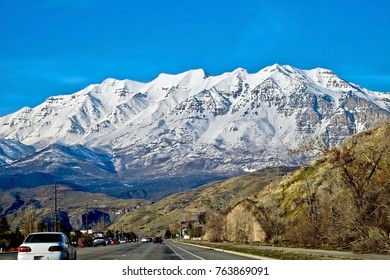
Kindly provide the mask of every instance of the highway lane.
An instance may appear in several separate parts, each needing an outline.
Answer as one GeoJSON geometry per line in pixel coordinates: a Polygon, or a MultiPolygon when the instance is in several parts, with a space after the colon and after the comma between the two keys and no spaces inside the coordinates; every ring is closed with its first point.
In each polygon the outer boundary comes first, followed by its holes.
{"type": "Polygon", "coordinates": [[[106,247],[84,248],[78,248],[78,259],[81,260],[237,260],[250,259],[250,258],[217,251],[178,243],[169,242],[166,241],[161,244],[147,243],[133,243],[105,246],[106,247]]]}
{"type": "Polygon", "coordinates": [[[0,253],[0,261],[3,260],[17,260],[17,253],[15,252],[8,252],[6,253],[0,253]]]}
{"type": "Polygon", "coordinates": [[[164,244],[142,243],[128,243],[126,244],[110,245],[106,246],[81,248],[78,249],[78,255],[77,259],[82,260],[178,260],[181,258],[178,256],[164,244]]]}
{"type": "Polygon", "coordinates": [[[208,248],[203,248],[175,242],[166,242],[166,245],[178,255],[179,255],[181,259],[188,260],[251,260],[255,259],[245,256],[233,254],[227,252],[223,252],[208,248]]]}
{"type": "MultiPolygon", "coordinates": [[[[94,247],[77,248],[77,259],[80,260],[248,260],[251,258],[231,254],[205,248],[201,248],[174,242],[165,241],[161,244],[147,243],[132,243],[113,245],[94,247]]],[[[11,260],[17,260],[17,253],[13,253],[11,254],[0,254],[0,259],[11,260]]]]}

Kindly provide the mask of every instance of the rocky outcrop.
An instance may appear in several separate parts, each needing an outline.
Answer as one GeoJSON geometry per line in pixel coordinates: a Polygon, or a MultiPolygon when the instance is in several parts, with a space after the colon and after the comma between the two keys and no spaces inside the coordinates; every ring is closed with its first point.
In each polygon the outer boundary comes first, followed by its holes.
{"type": "Polygon", "coordinates": [[[226,241],[249,242],[264,242],[266,239],[266,234],[260,222],[261,213],[254,202],[249,200],[244,200],[239,203],[234,207],[231,210],[226,217],[226,241]]]}

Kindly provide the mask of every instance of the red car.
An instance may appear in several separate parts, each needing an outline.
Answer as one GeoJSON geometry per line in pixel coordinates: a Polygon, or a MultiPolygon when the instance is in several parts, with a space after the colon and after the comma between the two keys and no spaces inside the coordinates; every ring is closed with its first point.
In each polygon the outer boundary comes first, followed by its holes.
{"type": "Polygon", "coordinates": [[[118,239],[115,239],[115,238],[111,240],[111,245],[118,244],[119,244],[119,243],[118,239]]]}
{"type": "Polygon", "coordinates": [[[82,247],[91,247],[92,246],[92,242],[89,240],[85,240],[81,242],[79,246],[82,247]]]}
{"type": "Polygon", "coordinates": [[[155,236],[157,237],[153,237],[152,241],[153,239],[153,243],[163,243],[163,238],[161,237],[155,236]]]}

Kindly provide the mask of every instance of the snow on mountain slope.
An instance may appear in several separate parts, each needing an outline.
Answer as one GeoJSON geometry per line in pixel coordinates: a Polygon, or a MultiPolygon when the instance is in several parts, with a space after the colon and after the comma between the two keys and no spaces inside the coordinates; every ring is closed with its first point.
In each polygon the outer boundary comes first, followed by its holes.
{"type": "MultiPolygon", "coordinates": [[[[90,176],[99,175],[93,172],[95,169],[99,169],[99,173],[115,173],[115,170],[112,164],[110,157],[105,154],[99,154],[81,145],[67,146],[56,143],[48,146],[19,160],[14,162],[11,166],[14,169],[23,169],[33,171],[51,173],[57,172],[57,169],[70,169],[68,170],[77,169],[82,169],[84,173],[90,172],[90,176]]],[[[11,167],[5,167],[9,169],[11,167]]]]}
{"type": "MultiPolygon", "coordinates": [[[[390,119],[390,97],[388,93],[373,92],[343,80],[330,70],[319,68],[308,70],[302,70],[286,65],[275,64],[252,74],[241,68],[216,76],[211,76],[201,69],[193,70],[175,75],[161,74],[148,84],[127,80],[107,79],[100,84],[91,85],[75,94],[51,97],[35,108],[24,108],[0,119],[0,138],[13,140],[42,149],[54,143],[99,151],[108,155],[119,178],[136,178],[182,174],[219,173],[231,173],[273,165],[295,165],[304,162],[307,158],[294,156],[289,152],[308,139],[318,137],[330,145],[336,145],[354,133],[364,130],[379,122],[390,119]]],[[[13,161],[3,159],[7,164],[13,161]]]]}
{"type": "Polygon", "coordinates": [[[12,187],[29,187],[34,186],[34,181],[40,184],[52,184],[54,179],[60,182],[75,185],[87,186],[91,185],[98,186],[96,182],[100,181],[104,184],[106,182],[115,182],[116,173],[110,156],[106,154],[100,154],[81,145],[67,146],[56,143],[48,146],[31,154],[2,167],[0,189],[6,189],[12,187]]]}
{"type": "Polygon", "coordinates": [[[12,140],[0,139],[0,165],[4,164],[8,164],[16,160],[24,157],[35,152],[35,148],[23,144],[17,141],[12,140]]]}

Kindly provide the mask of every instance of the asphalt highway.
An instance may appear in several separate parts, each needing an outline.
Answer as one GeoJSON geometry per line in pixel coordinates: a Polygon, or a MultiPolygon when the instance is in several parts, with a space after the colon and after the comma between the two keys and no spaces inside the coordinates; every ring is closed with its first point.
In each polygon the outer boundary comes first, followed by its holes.
{"type": "Polygon", "coordinates": [[[103,247],[87,248],[79,248],[78,253],[78,259],[81,260],[158,260],[246,260],[250,259],[250,258],[213,250],[195,247],[183,244],[170,242],[163,242],[162,244],[146,243],[132,243],[115,245],[111,245],[103,247]]]}
{"type": "MultiPolygon", "coordinates": [[[[77,248],[77,260],[250,260],[251,258],[210,249],[196,247],[184,244],[173,242],[165,241],[161,244],[157,243],[132,243],[92,247],[77,248]]],[[[6,254],[0,254],[0,260],[17,260],[17,253],[8,253],[6,254]]]]}

